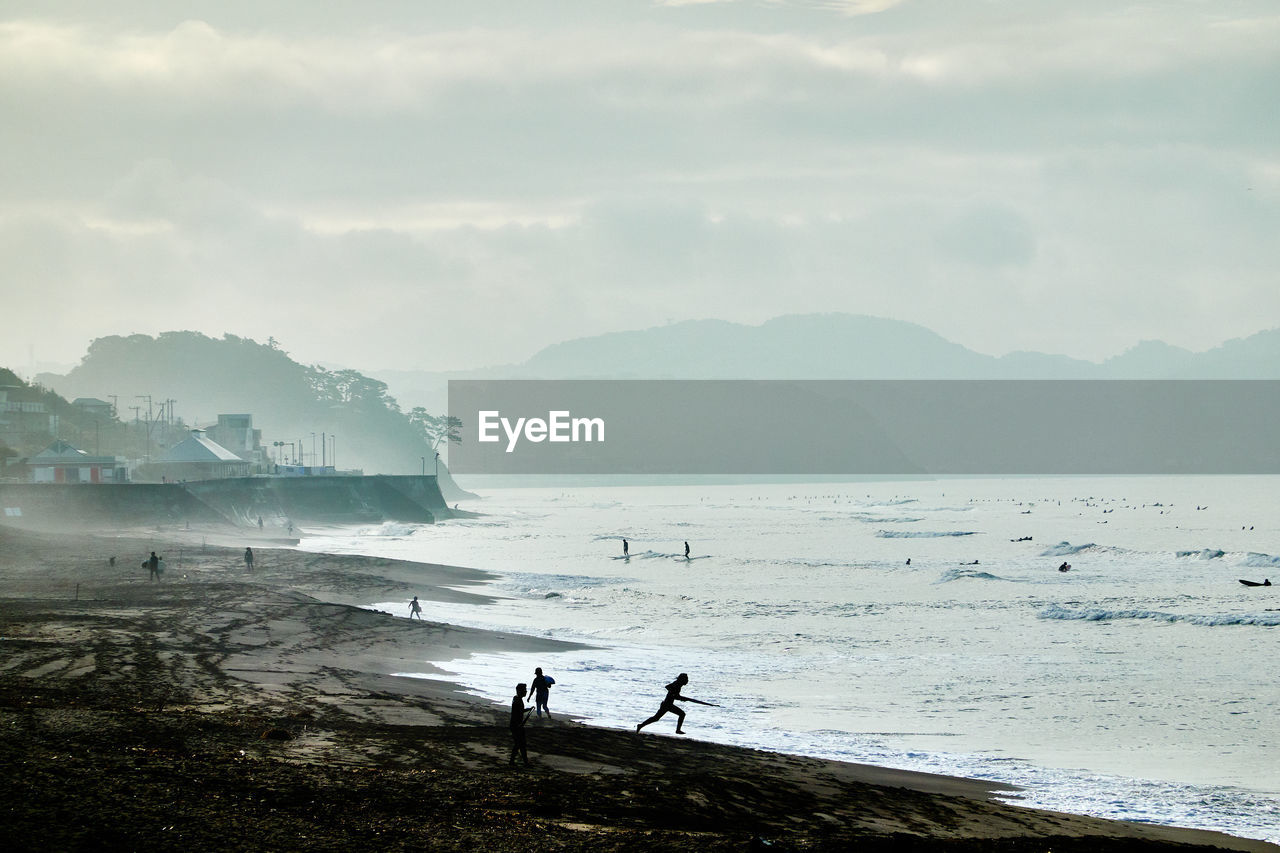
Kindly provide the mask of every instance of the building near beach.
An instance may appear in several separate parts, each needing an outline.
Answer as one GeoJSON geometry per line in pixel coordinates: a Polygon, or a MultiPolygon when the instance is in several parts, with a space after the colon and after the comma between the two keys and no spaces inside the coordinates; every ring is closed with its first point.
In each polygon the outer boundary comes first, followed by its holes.
{"type": "Polygon", "coordinates": [[[124,459],[114,456],[92,456],[63,440],[58,440],[26,461],[30,481],[37,483],[95,483],[128,482],[128,465],[124,459]]]}
{"type": "Polygon", "coordinates": [[[252,464],[206,436],[203,430],[193,429],[190,436],[170,449],[164,458],[147,469],[147,478],[174,481],[216,479],[248,476],[252,464]]]}
{"type": "Polygon", "coordinates": [[[251,463],[255,471],[261,473],[266,471],[268,463],[267,453],[261,442],[261,430],[254,428],[252,414],[218,414],[216,425],[208,427],[205,431],[206,437],[246,461],[251,463]]]}

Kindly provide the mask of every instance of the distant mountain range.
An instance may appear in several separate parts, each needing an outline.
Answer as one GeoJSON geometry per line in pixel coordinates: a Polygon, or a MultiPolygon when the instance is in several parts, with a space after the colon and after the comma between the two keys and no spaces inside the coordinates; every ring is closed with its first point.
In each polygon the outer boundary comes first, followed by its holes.
{"type": "Polygon", "coordinates": [[[1101,363],[1035,352],[1016,352],[1000,357],[984,355],[952,342],[917,324],[845,313],[781,316],[756,327],[717,320],[693,320],[660,327],[580,338],[549,346],[521,364],[448,372],[388,370],[371,372],[406,409],[415,405],[442,412],[447,406],[448,379],[1009,379],[1280,379],[1280,329],[1265,331],[1197,353],[1158,341],[1145,341],[1101,363]]]}

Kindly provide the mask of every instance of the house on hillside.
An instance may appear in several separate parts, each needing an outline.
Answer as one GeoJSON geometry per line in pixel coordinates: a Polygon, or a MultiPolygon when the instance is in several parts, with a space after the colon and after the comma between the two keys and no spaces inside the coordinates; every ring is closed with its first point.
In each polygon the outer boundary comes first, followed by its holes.
{"type": "Polygon", "coordinates": [[[29,389],[0,387],[0,443],[6,443],[12,446],[19,446],[27,441],[32,443],[55,433],[57,428],[57,416],[48,412],[44,402],[23,399],[31,394],[29,389]]]}
{"type": "Polygon", "coordinates": [[[73,400],[72,405],[79,409],[87,415],[94,418],[99,418],[103,420],[111,420],[114,416],[112,403],[95,398],[80,397],[73,400]]]}
{"type": "Polygon", "coordinates": [[[26,464],[30,481],[37,483],[121,483],[129,481],[128,465],[124,459],[114,456],[92,456],[63,440],[57,440],[47,448],[27,459],[26,464]]]}
{"type": "Polygon", "coordinates": [[[250,463],[206,436],[203,430],[193,429],[189,437],[177,444],[158,462],[148,467],[147,474],[150,479],[185,480],[198,480],[248,476],[250,463]]]}

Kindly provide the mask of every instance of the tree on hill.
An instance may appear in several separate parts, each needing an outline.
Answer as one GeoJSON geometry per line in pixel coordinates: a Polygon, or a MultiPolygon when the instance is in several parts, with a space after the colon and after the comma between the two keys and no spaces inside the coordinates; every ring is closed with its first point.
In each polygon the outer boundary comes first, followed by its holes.
{"type": "Polygon", "coordinates": [[[86,396],[118,395],[121,400],[150,395],[155,399],[176,399],[191,424],[214,423],[218,414],[243,413],[254,415],[254,426],[262,430],[264,445],[280,440],[297,442],[308,464],[333,463],[325,444],[334,448],[341,468],[362,468],[368,473],[407,473],[417,470],[419,458],[431,452],[431,440],[388,393],[386,384],[352,370],[333,370],[296,363],[272,340],[265,344],[228,334],[219,339],[188,331],[174,331],[151,337],[146,335],[116,336],[94,340],[80,364],[65,376],[41,375],[43,379],[66,395],[86,396]]]}

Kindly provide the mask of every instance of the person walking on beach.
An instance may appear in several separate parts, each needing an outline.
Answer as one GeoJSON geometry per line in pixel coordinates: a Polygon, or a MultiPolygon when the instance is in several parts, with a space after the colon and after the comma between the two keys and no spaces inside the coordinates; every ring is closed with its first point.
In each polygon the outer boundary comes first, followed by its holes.
{"type": "Polygon", "coordinates": [[[410,620],[416,616],[419,620],[422,620],[422,609],[417,596],[414,596],[410,604],[410,620]]]}
{"type": "Polygon", "coordinates": [[[159,565],[160,559],[153,550],[146,562],[149,573],[149,580],[159,580],[160,576],[159,565]]]}
{"type": "Polygon", "coordinates": [[[623,538],[622,542],[622,546],[623,554],[624,558],[629,556],[629,545],[627,539],[623,538]]]}
{"type": "Polygon", "coordinates": [[[244,555],[244,560],[247,572],[252,572],[254,564],[254,556],[251,547],[246,547],[244,555]]]}
{"type": "Polygon", "coordinates": [[[677,717],[676,733],[684,734],[682,727],[685,716],[685,712],[673,703],[677,701],[687,701],[708,706],[716,707],[715,703],[713,703],[682,696],[680,691],[689,681],[687,674],[681,673],[676,680],[665,686],[667,693],[658,710],[652,717],[637,725],[636,729],[637,733],[646,726],[656,721],[669,712],[674,713],[677,717]]]}
{"type": "Polygon", "coordinates": [[[684,543],[684,555],[686,560],[690,560],[690,548],[689,544],[686,540],[684,543]]]}
{"type": "Polygon", "coordinates": [[[530,689],[535,701],[535,711],[540,718],[545,709],[548,718],[552,719],[547,704],[549,696],[549,687],[555,683],[555,679],[550,676],[545,676],[541,668],[537,667],[535,671],[535,675],[531,682],[530,689]]]}
{"type": "Polygon", "coordinates": [[[509,725],[512,736],[512,745],[509,764],[515,764],[517,754],[519,754],[524,764],[528,766],[527,747],[525,726],[529,713],[533,710],[524,706],[524,698],[526,694],[526,686],[523,682],[516,685],[516,693],[513,697],[511,704],[511,712],[509,725]]]}

